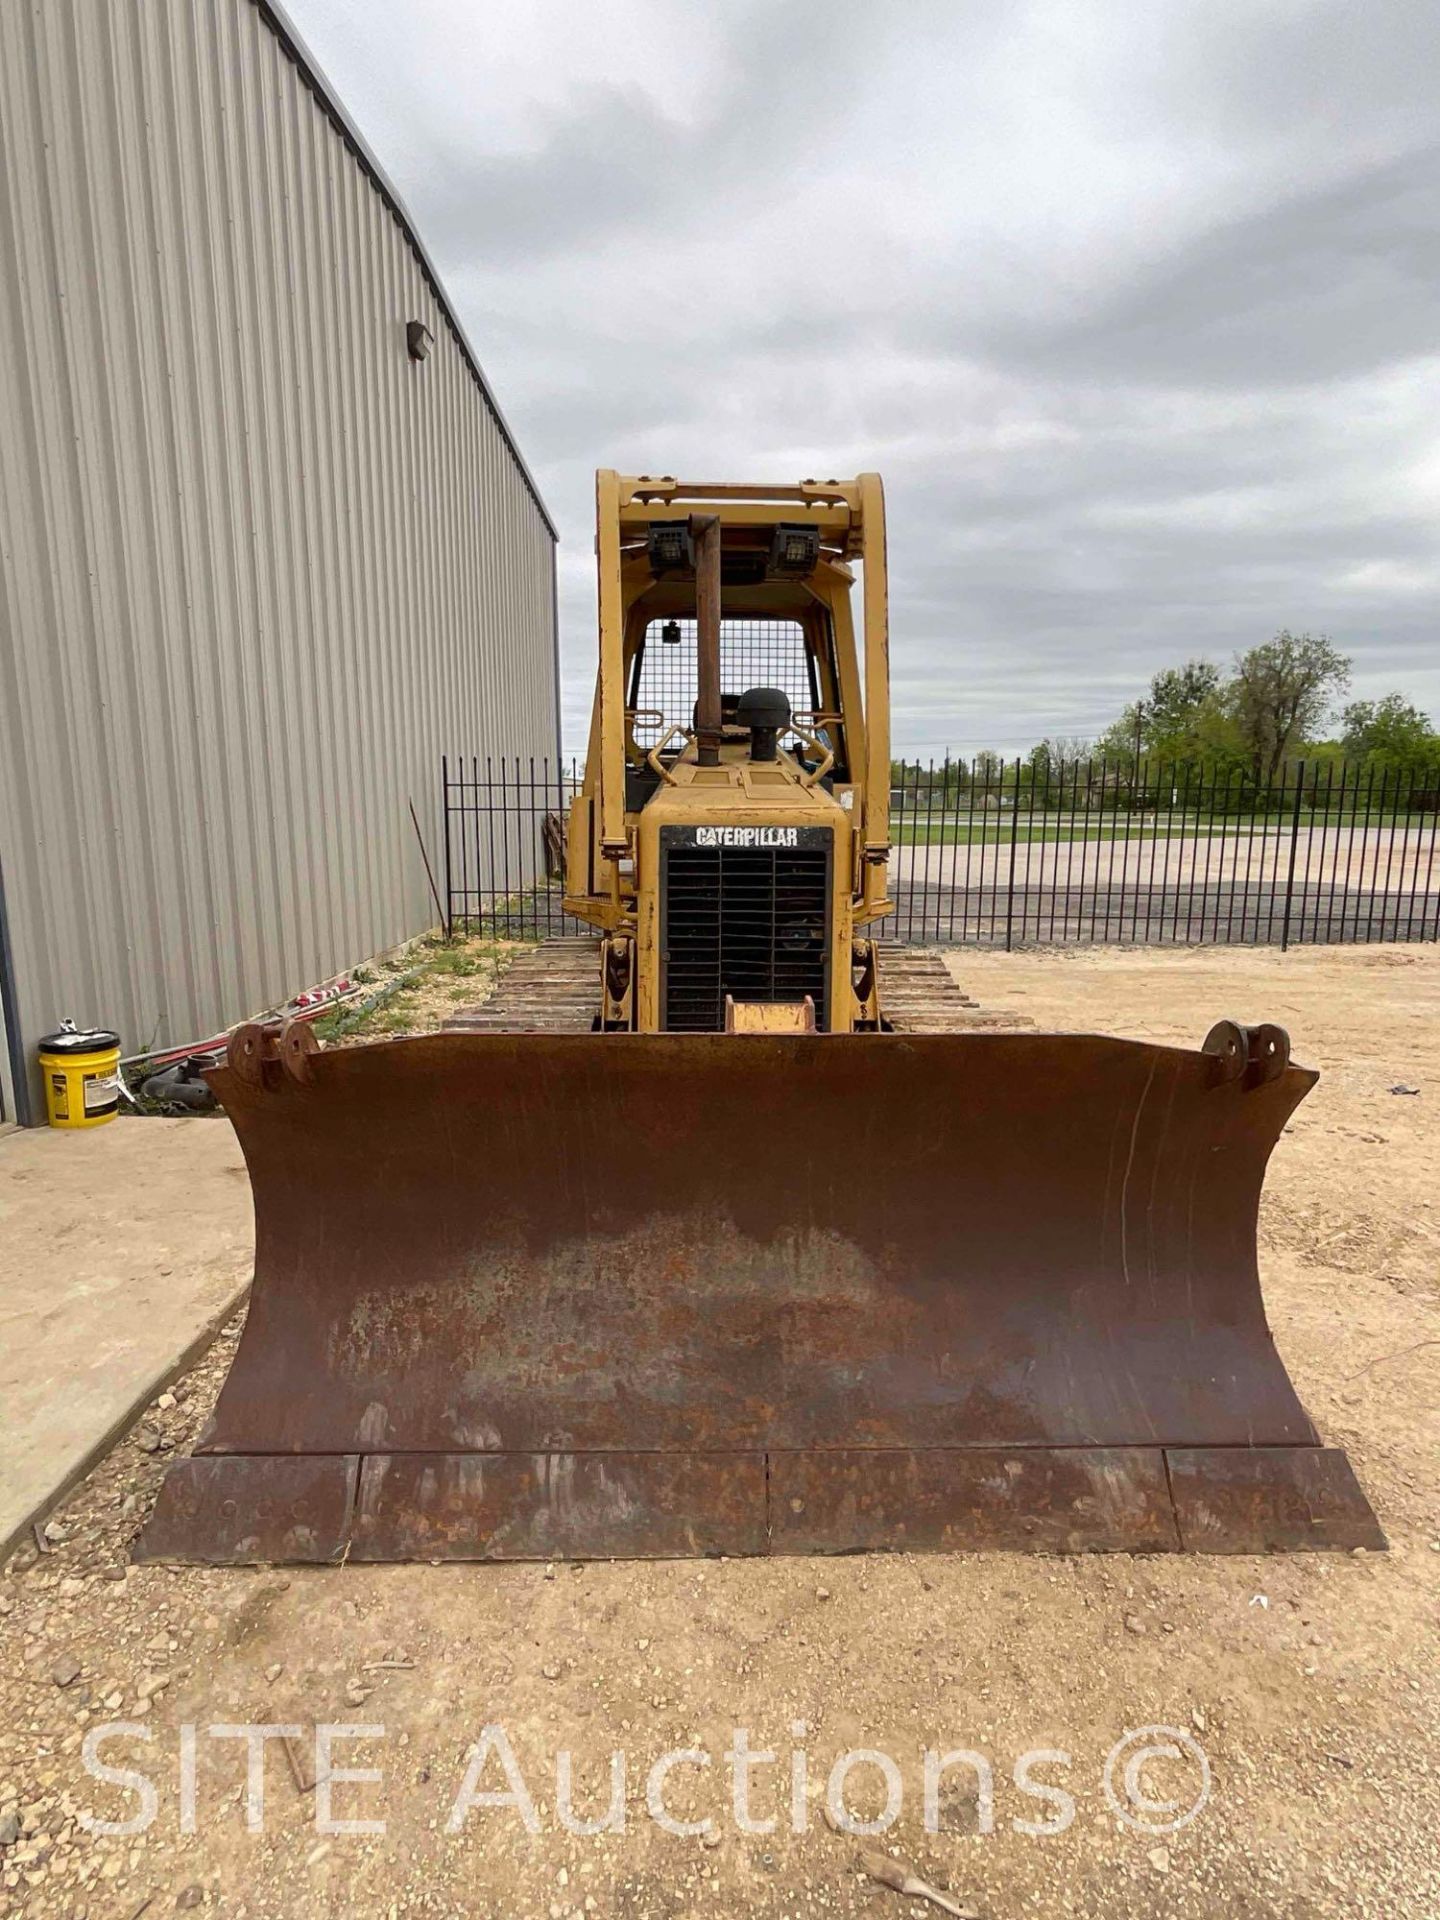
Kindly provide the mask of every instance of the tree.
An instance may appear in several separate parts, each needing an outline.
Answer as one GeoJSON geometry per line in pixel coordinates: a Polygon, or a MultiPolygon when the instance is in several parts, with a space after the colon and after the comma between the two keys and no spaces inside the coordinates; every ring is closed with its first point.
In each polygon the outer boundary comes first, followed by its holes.
{"type": "Polygon", "coordinates": [[[1357,701],[1344,708],[1342,746],[1346,758],[1377,771],[1421,771],[1440,765],[1440,739],[1427,714],[1395,692],[1377,701],[1357,701]]]}
{"type": "Polygon", "coordinates": [[[1137,741],[1143,746],[1143,702],[1131,702],[1124,707],[1119,718],[1101,734],[1096,744],[1096,757],[1102,759],[1110,767],[1128,765],[1135,760],[1137,741]]]}
{"type": "Polygon", "coordinates": [[[1221,670],[1205,659],[1196,659],[1176,668],[1161,670],[1151,680],[1149,700],[1143,704],[1145,743],[1150,750],[1172,757],[1187,744],[1202,714],[1219,703],[1222,683],[1221,670]]]}
{"type": "Polygon", "coordinates": [[[1207,660],[1195,659],[1175,668],[1163,669],[1152,677],[1147,697],[1126,706],[1117,722],[1104,734],[1102,742],[1108,762],[1124,766],[1140,758],[1171,769],[1207,758],[1216,735],[1223,732],[1222,670],[1207,660]]]}
{"type": "Polygon", "coordinates": [[[1349,686],[1351,664],[1324,635],[1294,634],[1284,629],[1271,640],[1238,657],[1225,702],[1247,752],[1258,785],[1273,785],[1288,755],[1318,727],[1335,699],[1349,686]]]}
{"type": "Polygon", "coordinates": [[[1085,736],[1072,735],[1068,736],[1048,736],[1032,748],[1029,759],[1037,777],[1059,781],[1071,775],[1076,766],[1089,760],[1094,752],[1093,743],[1085,736]]]}
{"type": "Polygon", "coordinates": [[[1244,736],[1223,692],[1198,706],[1183,735],[1176,740],[1172,760],[1177,767],[1196,770],[1202,779],[1208,777],[1217,780],[1223,775],[1227,784],[1236,776],[1243,777],[1251,763],[1244,736]]]}

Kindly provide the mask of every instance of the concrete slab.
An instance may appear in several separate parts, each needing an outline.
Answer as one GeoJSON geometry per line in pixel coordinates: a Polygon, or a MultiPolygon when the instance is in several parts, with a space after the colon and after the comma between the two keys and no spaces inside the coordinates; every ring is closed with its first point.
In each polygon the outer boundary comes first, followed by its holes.
{"type": "Polygon", "coordinates": [[[0,1553],[53,1505],[165,1382],[189,1364],[242,1297],[253,1267],[253,1228],[249,1185],[236,1138],[225,1119],[120,1118],[107,1127],[79,1132],[23,1129],[0,1137],[0,1553]]]}

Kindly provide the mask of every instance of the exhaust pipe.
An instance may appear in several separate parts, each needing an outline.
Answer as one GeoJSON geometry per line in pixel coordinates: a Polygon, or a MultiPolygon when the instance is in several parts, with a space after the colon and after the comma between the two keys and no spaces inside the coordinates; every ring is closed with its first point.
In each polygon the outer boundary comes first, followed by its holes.
{"type": "Polygon", "coordinates": [[[722,730],[720,672],[721,569],[721,525],[717,515],[692,515],[689,522],[695,555],[697,642],[697,688],[696,719],[697,763],[702,767],[719,767],[722,730]]]}

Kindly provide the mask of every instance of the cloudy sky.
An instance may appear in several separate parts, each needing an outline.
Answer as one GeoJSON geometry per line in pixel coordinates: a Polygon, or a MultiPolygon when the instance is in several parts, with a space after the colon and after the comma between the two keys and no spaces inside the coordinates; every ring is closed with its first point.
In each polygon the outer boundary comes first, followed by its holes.
{"type": "Polygon", "coordinates": [[[744,478],[882,471],[890,505],[896,750],[1016,750],[1047,734],[1097,733],[1161,666],[1201,653],[1222,661],[1282,626],[1328,632],[1354,659],[1358,695],[1400,689],[1440,717],[1440,4],[1425,0],[927,0],[406,0],[289,0],[293,19],[410,207],[560,526],[566,745],[581,745],[593,679],[593,468],[744,478]]]}

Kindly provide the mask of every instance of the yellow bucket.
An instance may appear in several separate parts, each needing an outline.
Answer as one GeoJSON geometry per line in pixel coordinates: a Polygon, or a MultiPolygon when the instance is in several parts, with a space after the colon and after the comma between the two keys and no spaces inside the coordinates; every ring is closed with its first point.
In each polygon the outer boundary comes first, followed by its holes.
{"type": "Polygon", "coordinates": [[[79,1031],[67,1020],[58,1031],[41,1038],[37,1051],[44,1078],[49,1124],[56,1127],[81,1128],[106,1124],[115,1117],[119,1102],[119,1035],[105,1029],[79,1031]]]}

